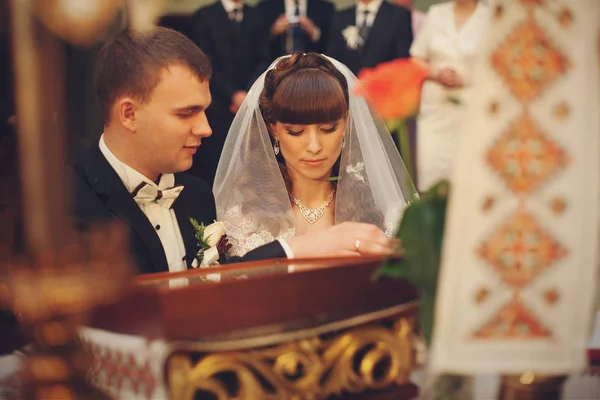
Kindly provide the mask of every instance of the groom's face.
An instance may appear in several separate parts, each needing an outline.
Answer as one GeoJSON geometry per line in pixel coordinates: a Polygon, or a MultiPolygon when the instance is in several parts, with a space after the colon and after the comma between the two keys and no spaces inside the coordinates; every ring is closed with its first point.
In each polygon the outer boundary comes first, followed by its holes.
{"type": "Polygon", "coordinates": [[[136,152],[146,165],[157,174],[172,173],[184,171],[192,166],[193,157],[202,139],[210,136],[212,132],[206,116],[205,111],[211,102],[208,79],[200,80],[189,68],[179,65],[173,65],[162,71],[159,82],[153,91],[149,100],[145,103],[140,105],[136,113],[136,120],[138,127],[136,134],[136,152]]]}

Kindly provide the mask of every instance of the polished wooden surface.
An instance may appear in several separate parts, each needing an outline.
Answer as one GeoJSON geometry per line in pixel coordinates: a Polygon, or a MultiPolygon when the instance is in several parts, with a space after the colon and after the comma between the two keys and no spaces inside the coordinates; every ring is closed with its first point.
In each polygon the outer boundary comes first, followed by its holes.
{"type": "Polygon", "coordinates": [[[134,286],[123,299],[116,304],[99,309],[93,319],[91,326],[115,332],[172,340],[208,338],[223,334],[260,328],[262,333],[280,330],[308,328],[328,322],[384,309],[415,300],[418,296],[416,291],[407,281],[385,278],[374,281],[373,275],[381,263],[381,258],[347,258],[310,260],[271,260],[259,262],[237,264],[206,270],[195,270],[172,274],[156,274],[138,277],[134,286]],[[209,272],[222,274],[222,280],[218,283],[204,280],[209,272]],[[189,282],[187,286],[171,288],[185,280],[189,282]],[[294,272],[288,273],[289,264],[294,265],[294,272]]]}

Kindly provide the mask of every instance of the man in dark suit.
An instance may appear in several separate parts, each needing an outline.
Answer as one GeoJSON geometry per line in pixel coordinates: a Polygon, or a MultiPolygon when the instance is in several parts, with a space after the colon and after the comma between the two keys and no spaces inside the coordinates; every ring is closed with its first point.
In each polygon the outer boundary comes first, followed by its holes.
{"type": "Polygon", "coordinates": [[[260,12],[255,8],[244,4],[242,0],[222,0],[197,11],[193,18],[194,31],[191,37],[210,59],[213,69],[210,85],[212,96],[212,105],[207,111],[208,118],[214,134],[205,141],[195,156],[191,173],[202,178],[212,185],[223,146],[230,126],[237,111],[246,97],[247,92],[256,78],[269,67],[269,45],[268,38],[264,33],[264,23],[260,12]]]}
{"type": "MultiPolygon", "coordinates": [[[[158,28],[150,34],[142,34],[125,31],[108,41],[98,54],[94,76],[94,86],[104,125],[104,132],[97,145],[92,146],[75,166],[75,217],[82,228],[96,221],[121,220],[130,228],[132,253],[141,273],[185,270],[193,266],[197,243],[189,217],[209,225],[216,217],[214,198],[208,185],[203,181],[184,172],[191,167],[193,156],[201,142],[212,134],[205,112],[212,100],[209,85],[211,66],[205,54],[182,34],[166,28],[158,28]]],[[[313,234],[273,242],[252,251],[236,262],[270,258],[334,256],[348,254],[390,254],[394,249],[394,243],[388,240],[378,228],[368,224],[344,223],[313,234]]]]}
{"type": "Polygon", "coordinates": [[[380,63],[400,58],[408,58],[413,38],[411,16],[411,12],[405,8],[391,4],[383,0],[361,0],[354,6],[337,12],[333,19],[329,42],[326,54],[347,65],[355,75],[362,69],[374,67],[380,63]]]}
{"type": "Polygon", "coordinates": [[[0,1],[0,222],[0,242],[9,246],[13,245],[15,219],[17,214],[18,196],[19,191],[17,186],[18,174],[17,167],[18,163],[15,126],[16,122],[13,87],[10,35],[8,24],[8,3],[0,1]]]}
{"type": "Polygon", "coordinates": [[[291,53],[295,51],[324,53],[329,36],[331,20],[335,10],[333,4],[323,0],[265,0],[257,5],[265,20],[265,26],[269,29],[270,45],[270,57],[272,61],[280,56],[291,53]]]}

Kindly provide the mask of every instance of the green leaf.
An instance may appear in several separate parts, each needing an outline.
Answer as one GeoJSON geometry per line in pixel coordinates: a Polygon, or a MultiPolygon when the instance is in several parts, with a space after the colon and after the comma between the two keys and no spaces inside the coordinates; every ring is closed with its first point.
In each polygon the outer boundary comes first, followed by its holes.
{"type": "Polygon", "coordinates": [[[410,266],[408,262],[404,259],[400,259],[398,260],[389,260],[385,261],[383,265],[376,271],[373,277],[374,280],[378,279],[383,276],[393,277],[396,278],[407,277],[410,266]]]}
{"type": "Polygon", "coordinates": [[[435,214],[431,205],[423,202],[417,202],[412,204],[406,210],[399,231],[399,237],[402,241],[403,246],[405,250],[405,258],[410,266],[408,275],[407,277],[417,286],[426,290],[431,290],[435,287],[437,275],[437,265],[439,262],[438,252],[436,248],[434,237],[434,226],[435,214]]]}
{"type": "Polygon", "coordinates": [[[203,260],[205,250],[201,248],[197,253],[195,258],[197,259],[199,265],[201,265],[203,260]]]}
{"type": "Polygon", "coordinates": [[[419,307],[420,313],[420,318],[421,328],[424,336],[427,343],[428,347],[431,345],[431,341],[432,337],[434,320],[435,298],[436,292],[430,293],[424,290],[421,295],[419,307]]]}
{"type": "Polygon", "coordinates": [[[462,102],[460,98],[456,96],[454,96],[450,95],[446,98],[448,102],[454,105],[462,105],[462,102]]]}
{"type": "Polygon", "coordinates": [[[209,249],[210,247],[207,242],[210,236],[205,238],[204,234],[206,226],[202,223],[200,223],[195,219],[190,217],[189,220],[193,228],[195,233],[194,235],[199,247],[199,249],[196,255],[197,260],[200,265],[202,263],[203,257],[205,250],[209,249]]]}
{"type": "MultiPolygon", "coordinates": [[[[411,180],[414,182],[415,178],[415,174],[413,170],[413,157],[411,151],[410,135],[407,124],[406,119],[397,126],[396,131],[397,136],[401,154],[404,164],[407,170],[411,180]]],[[[408,194],[412,197],[417,193],[415,192],[408,194]]],[[[413,185],[407,185],[412,189],[413,185]]]]}
{"type": "Polygon", "coordinates": [[[389,131],[389,132],[393,132],[397,131],[400,126],[404,124],[405,120],[406,119],[387,119],[389,120],[385,120],[385,123],[389,131]]]}
{"type": "Polygon", "coordinates": [[[190,217],[189,220],[196,233],[200,232],[203,234],[205,226],[203,225],[205,224],[200,223],[195,219],[190,217]]]}
{"type": "Polygon", "coordinates": [[[412,202],[406,209],[402,218],[396,237],[401,239],[405,254],[402,260],[387,260],[376,273],[375,278],[386,276],[397,278],[401,277],[405,278],[422,291],[421,305],[420,306],[423,331],[428,342],[430,343],[433,325],[435,298],[440,265],[448,195],[449,195],[449,183],[444,180],[435,185],[418,199],[412,202]]]}

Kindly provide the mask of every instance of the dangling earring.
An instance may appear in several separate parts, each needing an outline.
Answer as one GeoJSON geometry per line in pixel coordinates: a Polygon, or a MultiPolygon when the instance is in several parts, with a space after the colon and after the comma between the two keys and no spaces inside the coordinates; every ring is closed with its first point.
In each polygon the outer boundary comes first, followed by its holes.
{"type": "Polygon", "coordinates": [[[279,141],[277,140],[276,139],[273,147],[274,153],[277,156],[279,154],[280,150],[279,145],[279,141]]]}
{"type": "Polygon", "coordinates": [[[342,149],[345,148],[346,144],[346,135],[344,135],[342,140],[342,144],[341,145],[342,149]]]}

